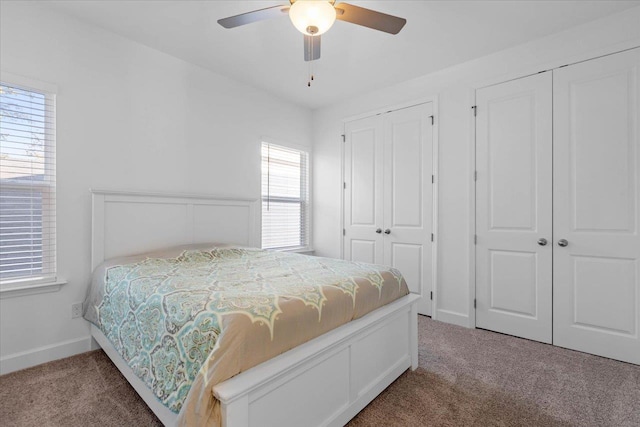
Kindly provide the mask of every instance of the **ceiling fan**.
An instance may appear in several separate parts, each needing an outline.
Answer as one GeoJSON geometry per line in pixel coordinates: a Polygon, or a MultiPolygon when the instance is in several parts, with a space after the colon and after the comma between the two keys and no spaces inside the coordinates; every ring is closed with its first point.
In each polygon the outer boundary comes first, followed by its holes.
{"type": "Polygon", "coordinates": [[[290,4],[265,8],[218,20],[219,24],[225,28],[232,28],[260,21],[283,16],[287,13],[296,28],[304,34],[304,61],[312,61],[320,58],[320,35],[326,32],[332,26],[336,19],[392,34],[398,34],[406,23],[405,19],[345,3],[338,3],[334,0],[290,0],[290,4]]]}

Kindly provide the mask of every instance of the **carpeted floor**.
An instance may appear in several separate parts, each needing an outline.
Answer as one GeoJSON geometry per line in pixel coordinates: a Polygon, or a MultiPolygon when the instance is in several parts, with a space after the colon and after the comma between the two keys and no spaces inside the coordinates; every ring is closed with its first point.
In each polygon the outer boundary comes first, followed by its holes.
{"type": "MultiPolygon", "coordinates": [[[[414,372],[406,372],[350,422],[350,426],[640,426],[640,366],[633,365],[481,330],[471,330],[420,317],[420,368],[414,372]]],[[[0,377],[0,426],[159,426],[158,421],[102,351],[94,351],[0,377]]]]}

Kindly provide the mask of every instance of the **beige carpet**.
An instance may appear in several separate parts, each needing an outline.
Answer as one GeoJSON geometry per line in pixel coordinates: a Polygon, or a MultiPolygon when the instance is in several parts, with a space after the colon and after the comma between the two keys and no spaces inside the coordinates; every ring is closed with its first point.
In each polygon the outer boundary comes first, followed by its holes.
{"type": "MultiPolygon", "coordinates": [[[[407,372],[351,421],[350,426],[635,426],[640,426],[640,367],[486,331],[466,329],[420,317],[420,368],[414,372],[407,372]]],[[[160,424],[102,351],[94,351],[0,377],[0,426],[153,426],[160,424]]]]}

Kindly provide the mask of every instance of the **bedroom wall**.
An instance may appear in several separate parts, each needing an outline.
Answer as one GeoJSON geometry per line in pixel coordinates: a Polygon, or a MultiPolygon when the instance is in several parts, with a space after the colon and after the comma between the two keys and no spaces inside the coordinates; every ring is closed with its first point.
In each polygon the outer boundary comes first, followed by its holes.
{"type": "Polygon", "coordinates": [[[84,299],[90,272],[90,188],[199,193],[254,198],[260,197],[260,141],[262,136],[307,147],[311,146],[311,111],[274,98],[265,93],[51,10],[34,2],[2,2],[0,28],[0,68],[4,71],[57,85],[57,221],[59,277],[69,281],[58,292],[0,299],[0,374],[88,350],[90,346],[88,323],[82,319],[71,319],[71,304],[84,299]]]}
{"type": "Polygon", "coordinates": [[[474,104],[475,88],[481,87],[640,45],[640,6],[530,43],[392,86],[384,88],[314,111],[314,245],[317,255],[339,257],[342,238],[341,227],[341,137],[343,119],[392,106],[433,97],[437,98],[438,106],[436,113],[438,128],[439,161],[438,166],[439,205],[437,238],[438,242],[437,284],[434,288],[436,301],[435,316],[440,320],[471,327],[476,326],[473,306],[474,290],[473,221],[474,119],[470,107],[474,104]]]}

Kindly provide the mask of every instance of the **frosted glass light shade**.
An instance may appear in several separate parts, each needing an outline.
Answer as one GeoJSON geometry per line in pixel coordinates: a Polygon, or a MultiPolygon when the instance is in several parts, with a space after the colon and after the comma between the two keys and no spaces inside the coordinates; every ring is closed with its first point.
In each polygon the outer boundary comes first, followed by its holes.
{"type": "Polygon", "coordinates": [[[333,6],[329,1],[309,0],[296,0],[291,6],[289,12],[289,17],[296,28],[305,35],[319,35],[324,33],[332,26],[336,19],[336,12],[333,6]]]}

